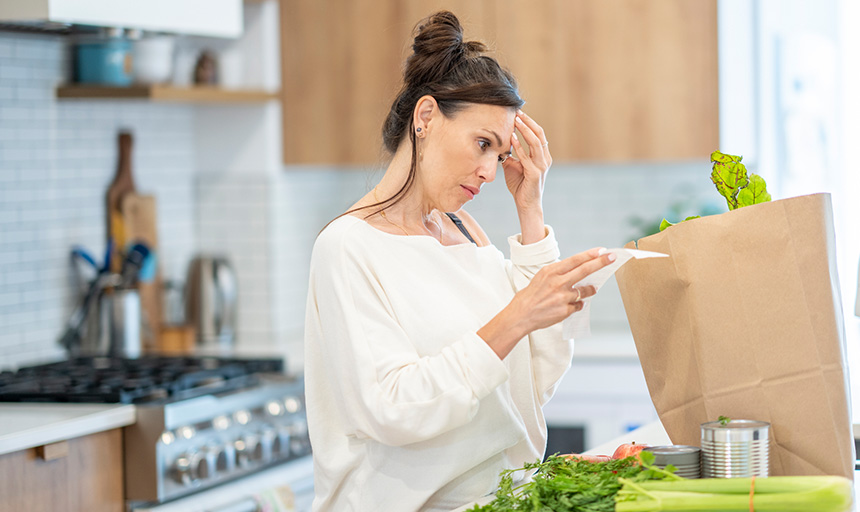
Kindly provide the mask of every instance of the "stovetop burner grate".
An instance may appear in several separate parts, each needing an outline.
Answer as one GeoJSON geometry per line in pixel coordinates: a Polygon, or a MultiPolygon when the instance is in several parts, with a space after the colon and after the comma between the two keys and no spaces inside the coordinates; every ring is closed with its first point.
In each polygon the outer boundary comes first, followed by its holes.
{"type": "Polygon", "coordinates": [[[22,368],[14,372],[0,372],[0,402],[77,402],[100,403],[136,403],[184,399],[207,394],[224,392],[247,388],[257,384],[259,373],[282,373],[284,368],[283,359],[266,358],[248,359],[204,357],[145,356],[137,359],[109,357],[79,357],[60,362],[22,368]]]}

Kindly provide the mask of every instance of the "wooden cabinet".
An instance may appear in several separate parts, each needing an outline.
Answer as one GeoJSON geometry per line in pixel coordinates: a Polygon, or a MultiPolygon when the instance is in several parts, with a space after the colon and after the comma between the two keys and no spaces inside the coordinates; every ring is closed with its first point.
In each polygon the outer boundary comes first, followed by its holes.
{"type": "Polygon", "coordinates": [[[36,512],[120,512],[124,510],[123,491],[122,438],[121,429],[115,429],[46,446],[0,455],[0,510],[36,512]]]}
{"type": "Polygon", "coordinates": [[[537,1],[497,0],[404,2],[400,0],[281,0],[283,130],[285,163],[373,163],[381,160],[381,124],[398,89],[403,61],[410,51],[411,29],[423,16],[442,8],[451,9],[463,22],[467,39],[481,39],[495,50],[494,56],[517,76],[526,110],[546,128],[555,161],[616,161],[702,159],[718,148],[717,0],[555,0],[537,1]]]}

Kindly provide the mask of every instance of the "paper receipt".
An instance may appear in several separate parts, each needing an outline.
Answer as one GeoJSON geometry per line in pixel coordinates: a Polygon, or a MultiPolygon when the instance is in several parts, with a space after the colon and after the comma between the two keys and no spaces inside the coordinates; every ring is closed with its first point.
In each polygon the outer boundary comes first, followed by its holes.
{"type": "MultiPolygon", "coordinates": [[[[611,253],[616,255],[617,259],[609,265],[591,274],[582,280],[576,283],[576,287],[592,285],[598,292],[603,284],[623,265],[631,259],[640,259],[660,257],[668,257],[668,254],[634,249],[616,248],[614,249],[604,249],[600,250],[600,255],[611,253]]],[[[563,321],[563,339],[574,339],[590,336],[590,297],[583,300],[584,304],[583,309],[571,315],[563,321]]]]}

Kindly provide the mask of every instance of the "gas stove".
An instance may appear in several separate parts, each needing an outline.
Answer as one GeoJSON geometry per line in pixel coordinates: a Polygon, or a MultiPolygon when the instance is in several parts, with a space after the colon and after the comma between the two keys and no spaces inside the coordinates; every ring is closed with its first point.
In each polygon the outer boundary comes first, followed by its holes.
{"type": "Polygon", "coordinates": [[[136,406],[137,422],[124,428],[126,499],[132,502],[158,503],[188,495],[310,454],[302,378],[283,375],[283,361],[279,359],[245,359],[210,357],[173,357],[148,356],[135,359],[104,357],[80,357],[57,363],[22,368],[14,372],[0,372],[0,402],[72,402],[131,403],[136,406]]]}
{"type": "Polygon", "coordinates": [[[99,357],[79,357],[55,363],[23,368],[16,372],[0,372],[0,401],[39,402],[137,403],[174,401],[212,393],[241,389],[254,386],[260,373],[282,373],[283,361],[279,359],[240,359],[234,358],[147,356],[139,358],[99,357]]]}

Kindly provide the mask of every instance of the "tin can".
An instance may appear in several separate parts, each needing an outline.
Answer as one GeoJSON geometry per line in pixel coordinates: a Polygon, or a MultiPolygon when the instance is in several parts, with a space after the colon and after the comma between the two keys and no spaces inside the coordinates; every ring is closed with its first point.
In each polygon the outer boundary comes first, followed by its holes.
{"type": "Polygon", "coordinates": [[[751,420],[732,420],[724,424],[720,421],[701,423],[702,477],[707,478],[730,478],[765,477],[769,476],[769,435],[770,423],[751,420]]]}
{"type": "Polygon", "coordinates": [[[679,476],[686,478],[701,478],[701,459],[700,455],[701,451],[699,447],[683,445],[667,445],[665,446],[659,446],[647,447],[642,451],[648,451],[653,453],[655,458],[654,464],[658,467],[664,469],[670,464],[676,468],[674,473],[679,476]]]}

